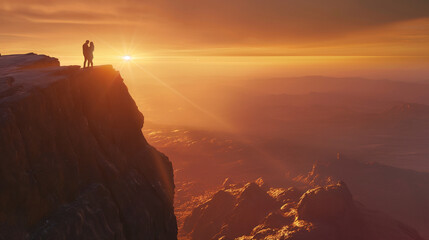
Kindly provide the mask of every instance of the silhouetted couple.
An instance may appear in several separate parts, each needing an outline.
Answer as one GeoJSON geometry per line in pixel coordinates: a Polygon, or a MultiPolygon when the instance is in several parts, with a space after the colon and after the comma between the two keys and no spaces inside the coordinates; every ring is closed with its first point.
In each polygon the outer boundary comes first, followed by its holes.
{"type": "Polygon", "coordinates": [[[86,40],[82,47],[83,48],[84,62],[83,67],[93,67],[93,60],[94,44],[93,42],[89,42],[89,40],[86,40]],[[87,65],[89,66],[86,66],[87,65]]]}

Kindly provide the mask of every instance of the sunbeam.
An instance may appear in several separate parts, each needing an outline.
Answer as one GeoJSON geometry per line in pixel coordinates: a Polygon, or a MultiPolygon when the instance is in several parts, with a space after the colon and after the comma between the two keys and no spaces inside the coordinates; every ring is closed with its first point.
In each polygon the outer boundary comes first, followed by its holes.
{"type": "Polygon", "coordinates": [[[210,117],[218,123],[225,127],[226,129],[230,131],[234,131],[234,128],[229,124],[224,121],[214,114],[206,110],[194,102],[174,88],[165,82],[155,75],[144,68],[139,64],[135,62],[133,62],[135,66],[154,79],[160,83],[165,87],[184,100],[198,110],[206,115],[210,117]]]}

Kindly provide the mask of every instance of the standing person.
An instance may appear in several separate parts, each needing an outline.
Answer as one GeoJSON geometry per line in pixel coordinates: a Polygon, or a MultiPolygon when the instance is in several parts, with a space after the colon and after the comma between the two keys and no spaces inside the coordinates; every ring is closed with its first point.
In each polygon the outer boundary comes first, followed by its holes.
{"type": "Polygon", "coordinates": [[[93,61],[94,43],[92,42],[90,42],[88,54],[88,68],[90,64],[91,67],[93,67],[93,61]]]}
{"type": "Polygon", "coordinates": [[[84,57],[84,61],[83,68],[85,68],[88,61],[88,66],[89,64],[88,60],[89,46],[88,47],[89,40],[86,40],[82,47],[84,57]]]}

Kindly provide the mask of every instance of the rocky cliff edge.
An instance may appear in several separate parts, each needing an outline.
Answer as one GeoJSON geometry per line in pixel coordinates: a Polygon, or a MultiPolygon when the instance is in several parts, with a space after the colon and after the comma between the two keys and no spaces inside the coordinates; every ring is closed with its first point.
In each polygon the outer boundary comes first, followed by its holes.
{"type": "Polygon", "coordinates": [[[156,150],[147,143],[141,131],[144,120],[119,73],[110,66],[102,66],[89,69],[82,69],[77,66],[60,66],[58,59],[42,55],[27,54],[0,56],[0,239],[176,239],[177,229],[173,208],[174,188],[172,165],[166,156],[156,150]]]}

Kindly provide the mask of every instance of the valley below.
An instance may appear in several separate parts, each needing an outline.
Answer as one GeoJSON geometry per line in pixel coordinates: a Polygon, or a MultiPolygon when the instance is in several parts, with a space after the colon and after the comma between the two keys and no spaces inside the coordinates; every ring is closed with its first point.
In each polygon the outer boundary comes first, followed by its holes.
{"type": "MultiPolygon", "coordinates": [[[[160,124],[148,120],[143,131],[149,142],[168,155],[174,166],[176,187],[175,208],[179,229],[179,239],[213,239],[195,237],[192,230],[184,231],[184,224],[200,206],[212,201],[215,193],[223,188],[225,180],[244,185],[260,178],[271,188],[285,188],[295,187],[303,192],[319,186],[325,186],[343,181],[347,184],[354,199],[370,210],[379,211],[415,229],[424,238],[428,238],[429,193],[427,189],[429,182],[429,149],[429,99],[424,92],[429,91],[429,85],[422,83],[359,79],[353,78],[304,77],[298,78],[268,80],[261,86],[255,81],[250,81],[242,88],[214,86],[220,102],[212,103],[205,100],[214,98],[192,95],[192,99],[219,116],[234,128],[209,127],[196,123],[180,121],[160,124]],[[218,104],[228,100],[228,104],[218,104]]],[[[184,104],[180,111],[193,111],[191,107],[184,104]]],[[[199,221],[209,221],[203,217],[199,221]]]]}

